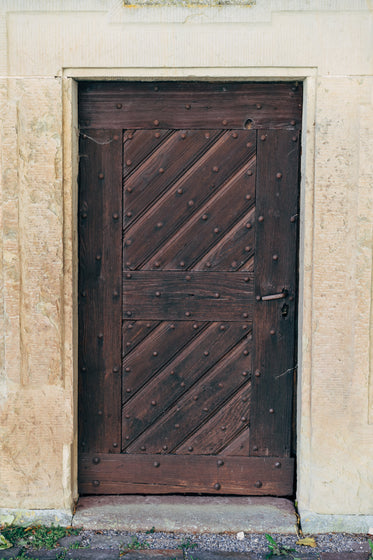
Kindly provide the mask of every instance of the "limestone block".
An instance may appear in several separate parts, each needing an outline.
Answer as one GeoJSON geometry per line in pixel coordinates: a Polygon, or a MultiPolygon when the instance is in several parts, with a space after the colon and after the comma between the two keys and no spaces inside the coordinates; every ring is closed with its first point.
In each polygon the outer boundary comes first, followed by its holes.
{"type": "Polygon", "coordinates": [[[61,124],[61,86],[59,80],[18,80],[12,84],[12,100],[17,104],[17,146],[15,163],[18,175],[18,215],[20,272],[22,285],[21,319],[21,351],[23,362],[22,373],[24,382],[37,385],[41,383],[62,383],[61,338],[61,331],[63,260],[62,234],[63,230],[61,124]]]}
{"type": "Polygon", "coordinates": [[[300,435],[310,454],[310,463],[301,462],[302,480],[299,498],[303,508],[322,514],[347,514],[372,513],[373,480],[373,458],[369,450],[373,449],[373,428],[368,423],[369,337],[372,260],[372,240],[373,176],[371,163],[366,154],[372,143],[372,78],[321,78],[318,85],[318,97],[315,163],[315,181],[313,286],[312,363],[311,432],[300,435]]]}
{"type": "Polygon", "coordinates": [[[62,110],[61,79],[3,79],[0,83],[1,117],[1,168],[3,244],[3,269],[4,337],[0,340],[3,344],[2,397],[0,401],[1,450],[0,457],[0,497],[2,506],[13,507],[71,507],[71,486],[73,431],[73,392],[70,372],[68,388],[65,392],[64,365],[64,302],[62,148],[62,110]]]}
{"type": "Polygon", "coordinates": [[[165,23],[168,10],[179,10],[174,7],[130,8],[108,0],[104,10],[87,12],[78,9],[67,12],[13,10],[8,13],[7,24],[8,50],[8,72],[12,75],[52,76],[61,74],[61,68],[136,68],[141,67],[170,69],[168,75],[172,77],[172,68],[225,67],[318,67],[321,74],[370,74],[372,67],[373,51],[370,47],[372,14],[365,4],[353,2],[353,8],[328,10],[319,6],[320,12],[304,9],[304,3],[283,2],[276,7],[262,0],[251,7],[232,6],[220,8],[211,15],[212,8],[205,8],[202,14],[199,8],[187,9],[181,21],[165,23]],[[258,8],[261,14],[264,6],[264,22],[254,16],[258,8]],[[166,10],[164,16],[156,18],[153,11],[166,10]],[[229,10],[229,14],[220,19],[220,10],[229,10]]]}
{"type": "Polygon", "coordinates": [[[71,409],[68,396],[64,390],[57,386],[45,385],[34,388],[19,387],[17,391],[9,391],[7,402],[0,412],[1,438],[1,467],[0,502],[2,507],[15,508],[57,509],[72,507],[71,488],[62,484],[65,470],[71,471],[71,444],[72,438],[71,409]]]}

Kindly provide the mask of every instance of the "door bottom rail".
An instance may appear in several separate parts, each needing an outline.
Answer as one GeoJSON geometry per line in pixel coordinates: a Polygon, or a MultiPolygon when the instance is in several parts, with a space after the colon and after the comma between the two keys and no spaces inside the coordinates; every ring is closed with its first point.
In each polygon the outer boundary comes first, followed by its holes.
{"type": "Polygon", "coordinates": [[[192,493],[205,493],[219,495],[265,495],[288,496],[293,493],[294,467],[294,458],[284,457],[226,457],[222,455],[212,456],[145,454],[132,454],[86,453],[81,455],[79,464],[80,494],[139,494],[192,493]]]}

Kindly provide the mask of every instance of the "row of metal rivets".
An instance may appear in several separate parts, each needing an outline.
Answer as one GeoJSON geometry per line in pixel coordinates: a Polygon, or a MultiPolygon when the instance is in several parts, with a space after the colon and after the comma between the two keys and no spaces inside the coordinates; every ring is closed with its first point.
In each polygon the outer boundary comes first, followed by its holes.
{"type": "MultiPolygon", "coordinates": [[[[207,221],[210,217],[208,213],[203,213],[201,217],[202,221],[207,221]]],[[[156,227],[159,231],[164,225],[164,221],[160,221],[156,223],[156,227]]],[[[192,208],[195,204],[195,200],[191,199],[190,199],[187,204],[188,208],[192,208]]],[[[126,212],[126,217],[130,219],[134,217],[132,211],[130,211],[130,210],[126,212]]],[[[175,194],[182,195],[184,192],[182,188],[178,188],[175,194]]],[[[249,201],[253,198],[251,194],[246,194],[245,196],[245,200],[249,201]]],[[[133,188],[128,186],[127,191],[128,192],[132,193],[133,192],[133,188]]],[[[84,212],[84,213],[84,218],[88,217],[86,212],[84,212]]],[[[116,217],[112,219],[118,219],[118,214],[115,214],[116,217]]],[[[164,170],[162,169],[162,174],[164,170]]],[[[215,231],[214,229],[215,233],[218,233],[215,231]]],[[[248,175],[250,174],[249,172],[248,175]]],[[[251,223],[250,226],[251,228],[251,223]]]]}
{"type": "MultiPolygon", "coordinates": [[[[124,240],[124,245],[127,247],[131,246],[133,244],[134,240],[131,238],[124,240]]],[[[214,234],[218,234],[221,233],[221,229],[220,228],[216,226],[212,230],[214,234]]],[[[180,261],[180,266],[185,266],[185,261],[180,261]]],[[[97,258],[95,259],[100,260],[101,258],[101,256],[99,255],[95,257],[97,258]]],[[[250,250],[250,246],[247,250],[245,246],[245,250],[248,251],[250,250]]],[[[161,226],[164,224],[160,225],[157,224],[158,227],[163,227],[161,226]]],[[[155,262],[155,266],[157,266],[156,263],[155,262]]],[[[157,265],[160,266],[160,262],[159,265],[157,265]]]]}
{"type": "MultiPolygon", "coordinates": [[[[191,313],[192,312],[188,311],[184,313],[186,317],[191,317],[191,313]]],[[[126,311],[126,315],[129,317],[133,316],[132,315],[132,311],[126,311]]],[[[248,318],[248,312],[247,314],[246,312],[242,314],[243,318],[248,318]]],[[[242,324],[242,329],[244,330],[248,328],[248,325],[244,324],[243,326],[242,324]]],[[[98,338],[101,339],[103,338],[103,335],[99,334],[101,335],[98,335],[98,338]]],[[[221,330],[225,330],[225,326],[221,326],[220,329],[221,330]]],[[[197,325],[193,325],[193,328],[196,329],[199,327],[197,325]]],[[[215,294],[215,298],[221,297],[219,295],[215,294]]]]}
{"type": "MultiPolygon", "coordinates": [[[[192,400],[196,401],[199,399],[199,395],[194,395],[192,400]]],[[[152,406],[157,406],[158,403],[154,400],[152,400],[151,403],[152,406]]],[[[126,413],[125,416],[126,419],[130,419],[131,417],[129,413],[126,413]]],[[[224,383],[219,383],[218,386],[220,389],[224,387],[224,383]]],[[[186,384],[183,380],[180,384],[181,387],[185,387],[186,384]]],[[[241,419],[242,422],[246,422],[247,418],[243,416],[241,419]]],[[[242,397],[242,402],[247,402],[247,397],[242,397]]],[[[177,423],[174,427],[178,429],[181,426],[177,423]]],[[[205,407],[203,410],[204,412],[208,412],[208,408],[205,407]]],[[[246,376],[248,372],[243,372],[242,375],[246,376]]],[[[177,407],[177,411],[181,410],[181,407],[177,407]]],[[[225,430],[226,428],[223,426],[221,429],[225,430]]],[[[174,371],[170,372],[173,376],[174,372],[174,371]]]]}
{"type": "MultiPolygon", "coordinates": [[[[220,298],[220,293],[216,292],[213,295],[213,297],[217,299],[220,298]]],[[[155,294],[156,297],[161,297],[162,293],[160,291],[156,291],[155,294]]]]}
{"type": "MultiPolygon", "coordinates": [[[[162,263],[160,261],[156,261],[153,263],[155,268],[160,268],[162,263]]],[[[185,268],[188,264],[184,261],[180,261],[178,265],[182,268],[185,268]]],[[[254,249],[249,246],[245,246],[244,248],[245,252],[249,252],[254,249]]],[[[237,267],[239,263],[236,261],[232,261],[231,266],[233,268],[237,267]]],[[[212,264],[209,260],[204,264],[207,268],[211,268],[212,264]]],[[[132,266],[131,262],[127,261],[126,266],[127,268],[131,268],[132,266]]],[[[127,273],[126,278],[130,279],[133,275],[127,273]]],[[[243,280],[246,282],[250,282],[250,277],[249,279],[248,277],[243,280]]]]}
{"type": "MultiPolygon", "coordinates": [[[[293,223],[296,221],[298,214],[290,216],[290,222],[293,223]]],[[[205,221],[210,217],[207,213],[203,213],[201,217],[202,220],[205,221]]],[[[157,222],[156,226],[159,230],[164,224],[164,222],[157,222]]],[[[260,223],[264,222],[264,216],[259,214],[258,219],[260,223]]],[[[194,205],[194,201],[191,199],[188,203],[188,206],[191,207],[194,205]]],[[[248,194],[244,196],[246,200],[250,200],[252,196],[248,194]]],[[[89,215],[85,212],[80,216],[85,219],[89,215]]],[[[249,230],[252,226],[252,223],[248,223],[245,227],[249,230]]],[[[114,214],[112,219],[118,220],[118,214],[114,214]]],[[[215,234],[219,232],[219,228],[215,226],[214,230],[215,234]]],[[[132,217],[132,214],[133,213],[127,212],[127,216],[129,213],[132,217]]],[[[133,242],[130,241],[129,245],[133,242]]]]}
{"type": "MultiPolygon", "coordinates": [[[[251,377],[251,372],[245,370],[240,373],[244,377],[251,377]]],[[[129,373],[131,372],[131,368],[126,366],[125,370],[128,374],[129,373]]],[[[185,381],[181,381],[180,384],[181,387],[184,388],[186,384],[185,381]]],[[[193,400],[197,401],[199,397],[197,396],[199,395],[193,395],[193,400]]],[[[225,386],[221,383],[217,383],[219,388],[223,388],[225,386]]],[[[157,406],[157,402],[155,401],[151,401],[152,406],[157,406]]],[[[125,392],[129,393],[131,392],[131,388],[127,387],[125,392]]],[[[175,371],[171,369],[170,375],[173,376],[175,375],[175,371]]],[[[156,357],[159,353],[155,351],[152,355],[156,357]]],[[[245,351],[242,353],[245,355],[249,355],[249,352],[245,353],[245,351]]],[[[209,410],[206,408],[203,409],[206,413],[209,410]]],[[[204,355],[207,356],[210,354],[205,352],[204,355]]],[[[131,417],[127,414],[126,417],[128,419],[131,417]]],[[[178,425],[174,427],[179,427],[179,425],[178,425]]]]}
{"type": "MultiPolygon", "coordinates": [[[[192,106],[190,103],[184,105],[184,109],[188,111],[191,110],[192,106]]],[[[228,126],[228,121],[227,119],[223,119],[220,123],[224,126],[228,126]]],[[[123,108],[123,104],[121,103],[117,103],[115,107],[119,110],[123,108]]],[[[153,124],[156,126],[159,126],[160,122],[158,119],[154,119],[156,120],[153,120],[153,124]]],[[[255,106],[257,110],[261,110],[262,108],[262,104],[258,103],[255,106]]],[[[291,127],[296,125],[296,121],[291,119],[290,123],[291,127]]]]}
{"type": "MultiPolygon", "coordinates": [[[[249,351],[248,350],[244,350],[242,354],[246,356],[249,355],[249,351]]],[[[126,344],[127,347],[129,347],[133,344],[132,343],[128,341],[126,344]]],[[[209,354],[209,352],[208,351],[204,351],[204,356],[208,356],[209,354]]],[[[196,329],[199,327],[197,325],[193,325],[193,328],[196,329]]],[[[275,331],[273,330],[270,331],[271,334],[275,334],[275,331]]],[[[129,368],[125,368],[125,371],[129,372],[130,370],[129,368]]],[[[175,371],[171,371],[169,375],[173,375],[175,371]]],[[[245,318],[249,315],[246,313],[244,313],[245,318]]],[[[112,370],[115,372],[118,370],[115,368],[112,370]]],[[[86,370],[87,369],[83,370],[86,371],[86,370]]]]}
{"type": "MultiPolygon", "coordinates": [[[[207,221],[211,216],[207,213],[203,213],[201,217],[202,222],[203,221],[207,221]]],[[[156,224],[156,229],[160,229],[164,226],[164,222],[159,220],[156,224]]],[[[188,207],[190,208],[194,206],[195,202],[194,200],[189,200],[188,203],[188,207]]],[[[125,245],[128,246],[132,245],[133,239],[129,239],[125,241],[125,245]]],[[[253,225],[249,222],[245,225],[246,229],[251,229],[253,225]]],[[[214,233],[219,233],[220,231],[219,227],[218,228],[217,226],[213,229],[214,233]]],[[[248,194],[244,196],[246,200],[250,200],[252,195],[248,194]]],[[[132,217],[132,213],[127,211],[126,216],[132,217]]],[[[84,213],[85,217],[87,217],[87,213],[84,213]]],[[[118,219],[118,215],[116,214],[116,218],[114,219],[118,219]]]]}
{"type": "MultiPolygon", "coordinates": [[[[263,486],[263,482],[261,480],[257,480],[256,482],[255,480],[254,486],[259,489],[263,486]]],[[[213,484],[213,488],[217,491],[221,489],[221,484],[217,482],[213,484]]],[[[153,463],[153,467],[158,469],[161,465],[159,461],[154,461],[153,463]]],[[[97,487],[101,484],[99,480],[92,480],[92,485],[97,487]]],[[[274,467],[278,468],[282,465],[280,463],[276,463],[274,467]],[[279,465],[279,467],[276,466],[279,465]]],[[[221,466],[225,464],[221,461],[222,465],[219,465],[219,461],[218,460],[217,465],[217,466],[221,466]]]]}
{"type": "MultiPolygon", "coordinates": [[[[219,490],[221,489],[221,484],[219,483],[215,483],[213,486],[214,489],[218,491],[219,490]]],[[[92,483],[93,486],[97,487],[100,485],[100,481],[98,480],[93,480],[92,483]]],[[[255,487],[260,488],[262,487],[262,482],[260,481],[256,481],[254,485],[255,487]]],[[[160,463],[157,461],[156,460],[153,464],[154,467],[156,468],[160,467],[160,463]]]]}
{"type": "MultiPolygon", "coordinates": [[[[184,133],[180,133],[180,137],[183,141],[184,140],[188,137],[187,133],[183,132],[184,133]]],[[[211,134],[207,132],[203,134],[205,138],[206,138],[206,140],[210,139],[211,134]]],[[[234,139],[238,139],[238,133],[234,131],[231,135],[234,139]]],[[[154,138],[159,139],[161,135],[159,132],[155,132],[157,133],[154,133],[154,138]]],[[[126,163],[127,167],[132,165],[132,161],[127,159],[126,163]]],[[[128,140],[132,140],[133,136],[134,135],[130,134],[125,138],[128,140]]],[[[253,143],[249,142],[245,145],[249,148],[252,147],[253,143]]]]}

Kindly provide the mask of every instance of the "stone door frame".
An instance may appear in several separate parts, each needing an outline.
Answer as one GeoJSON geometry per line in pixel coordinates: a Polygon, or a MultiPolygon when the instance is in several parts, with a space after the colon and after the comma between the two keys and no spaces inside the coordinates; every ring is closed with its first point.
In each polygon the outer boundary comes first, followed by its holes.
{"type": "Polygon", "coordinates": [[[299,298],[298,321],[298,376],[297,399],[297,498],[299,502],[306,501],[308,489],[311,423],[310,405],[311,383],[312,331],[311,327],[312,315],[312,266],[314,227],[314,163],[316,84],[317,72],[315,68],[278,67],[274,68],[224,68],[220,67],[192,68],[127,68],[103,69],[67,68],[62,71],[63,140],[63,182],[64,216],[63,238],[64,252],[64,368],[71,371],[67,379],[72,378],[74,431],[74,441],[70,464],[66,469],[66,477],[70,479],[73,497],[78,498],[77,479],[77,406],[78,382],[78,311],[77,296],[78,250],[77,220],[79,141],[77,92],[79,80],[93,80],[179,80],[254,81],[292,81],[297,80],[303,82],[303,106],[300,196],[299,245],[299,298]]]}

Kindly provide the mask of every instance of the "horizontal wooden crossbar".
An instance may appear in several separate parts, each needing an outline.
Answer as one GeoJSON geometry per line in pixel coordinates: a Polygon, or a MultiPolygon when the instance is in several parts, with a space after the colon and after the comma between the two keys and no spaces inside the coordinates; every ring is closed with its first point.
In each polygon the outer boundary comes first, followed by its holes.
{"type": "Polygon", "coordinates": [[[194,271],[190,273],[171,271],[135,271],[130,274],[130,278],[125,277],[123,283],[123,296],[124,316],[129,316],[134,319],[179,320],[191,320],[242,321],[242,313],[246,312],[248,317],[252,315],[253,299],[253,274],[246,272],[214,272],[194,271]]]}
{"type": "Polygon", "coordinates": [[[301,111],[302,87],[290,82],[276,84],[260,83],[235,83],[230,85],[223,83],[165,82],[134,83],[128,82],[87,82],[79,85],[80,126],[95,128],[146,128],[188,129],[213,128],[225,129],[264,128],[299,128],[301,124],[301,111]]]}
{"type": "Polygon", "coordinates": [[[84,494],[111,494],[130,493],[161,494],[177,492],[220,494],[259,495],[271,495],[284,496],[293,494],[294,459],[281,457],[243,457],[207,456],[147,454],[100,454],[82,454],[80,460],[80,492],[84,494]]]}

